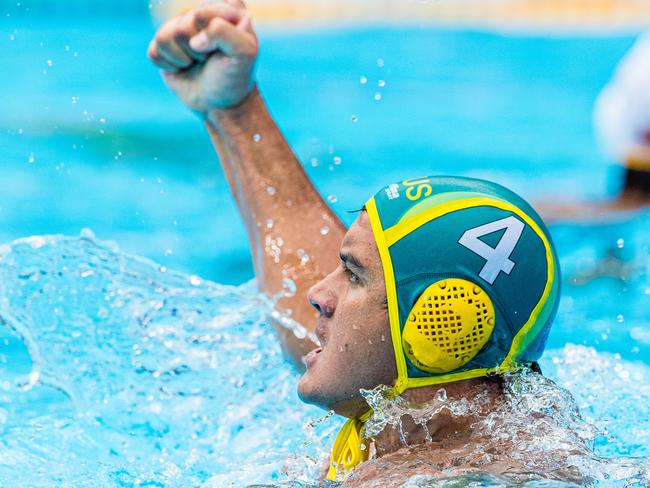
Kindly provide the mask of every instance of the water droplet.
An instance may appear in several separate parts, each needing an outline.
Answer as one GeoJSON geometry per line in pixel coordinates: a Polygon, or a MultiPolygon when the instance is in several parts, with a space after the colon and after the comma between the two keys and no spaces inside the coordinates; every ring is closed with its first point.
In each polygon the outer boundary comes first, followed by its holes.
{"type": "Polygon", "coordinates": [[[99,121],[101,124],[105,124],[106,123],[106,119],[102,117],[99,120],[99,121]]]}
{"type": "Polygon", "coordinates": [[[326,235],[328,234],[330,230],[328,226],[322,226],[320,229],[320,234],[322,235],[326,235]]]}
{"type": "Polygon", "coordinates": [[[15,39],[15,35],[14,34],[10,34],[9,36],[9,40],[12,41],[16,40],[15,39]]]}
{"type": "Polygon", "coordinates": [[[384,67],[385,63],[384,59],[382,58],[378,58],[376,61],[377,66],[380,68],[384,67]]]}
{"type": "Polygon", "coordinates": [[[358,120],[359,119],[357,115],[352,115],[351,117],[351,121],[354,123],[356,123],[358,120]]]}
{"type": "Polygon", "coordinates": [[[169,256],[173,254],[173,250],[171,249],[166,249],[164,254],[166,255],[164,256],[169,256]]]}
{"type": "Polygon", "coordinates": [[[333,161],[335,165],[340,165],[342,162],[342,158],[338,156],[334,156],[333,161]]]}
{"type": "Polygon", "coordinates": [[[618,314],[617,317],[617,322],[619,323],[623,323],[624,321],[624,316],[622,314],[618,314]]]}
{"type": "Polygon", "coordinates": [[[309,256],[304,249],[301,248],[297,250],[297,255],[300,259],[301,263],[299,264],[304,265],[311,260],[309,256]]]}
{"type": "Polygon", "coordinates": [[[327,198],[329,202],[333,203],[337,202],[337,197],[334,195],[329,195],[327,198]]]}
{"type": "Polygon", "coordinates": [[[310,162],[312,167],[317,167],[319,163],[318,159],[314,157],[315,158],[311,158],[310,162]]]}
{"type": "Polygon", "coordinates": [[[253,133],[253,141],[255,142],[259,142],[261,139],[262,138],[260,134],[259,133],[255,133],[254,135],[253,133]]]}
{"type": "Polygon", "coordinates": [[[198,276],[194,275],[192,275],[189,277],[189,281],[192,286],[198,286],[201,284],[201,280],[198,276]]]}
{"type": "Polygon", "coordinates": [[[282,280],[283,289],[285,292],[285,296],[286,296],[290,297],[295,295],[297,289],[294,281],[288,278],[286,278],[282,280]]]}
{"type": "Polygon", "coordinates": [[[359,83],[363,85],[367,84],[368,80],[367,77],[362,75],[359,79],[359,83]]]}
{"type": "Polygon", "coordinates": [[[274,223],[272,219],[267,219],[266,222],[266,226],[269,230],[270,229],[273,227],[274,223]]]}
{"type": "Polygon", "coordinates": [[[34,153],[30,153],[28,157],[28,163],[32,164],[35,163],[35,158],[34,153]]]}
{"type": "Polygon", "coordinates": [[[268,186],[267,189],[267,193],[270,195],[274,195],[276,192],[276,188],[272,186],[268,186]]]}
{"type": "Polygon", "coordinates": [[[21,128],[18,129],[18,134],[21,135],[24,133],[24,130],[21,128]]]}
{"type": "Polygon", "coordinates": [[[85,239],[96,239],[96,237],[92,230],[86,227],[80,230],[80,237],[84,238],[85,239]]]}
{"type": "Polygon", "coordinates": [[[65,45],[64,48],[65,51],[68,52],[70,51],[70,47],[69,45],[65,45]]]}
{"type": "Polygon", "coordinates": [[[379,101],[383,98],[382,97],[381,93],[378,92],[374,94],[374,99],[375,101],[379,101]]]}
{"type": "Polygon", "coordinates": [[[619,249],[623,248],[625,243],[623,238],[619,238],[617,241],[617,246],[619,249]]]}
{"type": "Polygon", "coordinates": [[[385,80],[380,80],[382,79],[378,80],[378,87],[382,88],[386,86],[386,84],[385,80]]]}
{"type": "Polygon", "coordinates": [[[447,393],[445,389],[443,388],[442,388],[438,390],[435,395],[436,400],[443,402],[445,402],[447,399],[447,393]]]}
{"type": "Polygon", "coordinates": [[[381,342],[385,342],[385,336],[383,333],[381,336],[381,342]]]}
{"type": "Polygon", "coordinates": [[[53,61],[50,59],[47,60],[47,65],[50,67],[54,66],[53,65],[53,61]]]}
{"type": "Polygon", "coordinates": [[[76,96],[72,96],[71,99],[72,104],[76,104],[78,101],[78,97],[76,96]]]}

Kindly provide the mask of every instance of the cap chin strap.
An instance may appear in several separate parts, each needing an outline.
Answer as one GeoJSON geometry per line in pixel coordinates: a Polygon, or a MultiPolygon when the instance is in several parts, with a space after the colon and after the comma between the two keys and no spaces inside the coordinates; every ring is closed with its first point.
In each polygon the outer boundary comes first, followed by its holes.
{"type": "Polygon", "coordinates": [[[338,433],[331,452],[330,466],[327,475],[327,479],[333,481],[338,481],[347,473],[363,462],[368,461],[369,449],[369,442],[362,436],[361,431],[373,411],[370,410],[359,417],[348,419],[338,433]]]}
{"type": "MultiPolygon", "coordinates": [[[[360,416],[355,418],[351,418],[346,421],[338,433],[331,451],[330,464],[326,479],[333,481],[340,481],[346,473],[348,473],[360,464],[368,460],[369,454],[369,443],[363,436],[361,432],[364,427],[366,422],[374,411],[370,409],[360,416]]],[[[408,382],[406,378],[398,377],[390,393],[391,398],[398,396],[406,390],[408,386],[408,382]]]]}

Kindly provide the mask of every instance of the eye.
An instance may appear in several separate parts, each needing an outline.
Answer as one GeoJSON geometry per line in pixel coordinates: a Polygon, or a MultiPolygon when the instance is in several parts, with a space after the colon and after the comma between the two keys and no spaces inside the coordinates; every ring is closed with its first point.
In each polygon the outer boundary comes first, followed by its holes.
{"type": "Polygon", "coordinates": [[[360,282],[359,278],[351,269],[344,265],[344,269],[347,275],[350,282],[355,284],[360,282]]]}

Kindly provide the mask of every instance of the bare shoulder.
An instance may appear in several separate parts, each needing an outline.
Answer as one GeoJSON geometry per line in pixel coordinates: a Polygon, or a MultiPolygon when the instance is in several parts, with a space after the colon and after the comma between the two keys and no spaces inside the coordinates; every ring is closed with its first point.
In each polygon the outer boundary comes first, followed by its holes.
{"type": "Polygon", "coordinates": [[[403,448],[397,451],[364,463],[355,469],[345,484],[346,487],[364,486],[362,487],[382,486],[386,487],[401,486],[410,478],[417,475],[422,475],[442,478],[461,474],[466,471],[461,467],[466,461],[467,456],[471,454],[472,450],[471,446],[465,446],[453,448],[446,447],[436,444],[423,444],[410,448],[403,448]]]}
{"type": "Polygon", "coordinates": [[[412,448],[404,448],[390,454],[366,462],[357,467],[347,480],[344,487],[380,488],[399,487],[415,476],[431,477],[439,479],[452,477],[475,476],[522,482],[535,479],[554,480],[559,482],[580,483],[580,477],[570,469],[562,470],[555,469],[546,471],[521,460],[508,456],[499,455],[479,444],[469,444],[461,446],[446,446],[433,443],[417,445],[412,448]]]}

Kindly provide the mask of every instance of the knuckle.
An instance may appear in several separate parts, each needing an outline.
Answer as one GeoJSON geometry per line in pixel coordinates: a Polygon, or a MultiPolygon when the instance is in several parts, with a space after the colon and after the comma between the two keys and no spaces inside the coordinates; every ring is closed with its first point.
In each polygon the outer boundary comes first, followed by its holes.
{"type": "Polygon", "coordinates": [[[171,39],[175,23],[176,23],[176,19],[171,19],[163,24],[156,33],[155,38],[158,42],[167,42],[171,39]]]}
{"type": "Polygon", "coordinates": [[[169,35],[173,41],[185,38],[187,34],[187,29],[184,16],[182,16],[177,18],[171,30],[169,35]]]}
{"type": "Polygon", "coordinates": [[[210,8],[209,9],[210,3],[205,5],[198,8],[193,11],[193,17],[195,25],[202,26],[207,25],[214,16],[214,14],[210,8]]]}
{"type": "Polygon", "coordinates": [[[155,38],[156,43],[159,45],[163,45],[168,44],[172,41],[171,32],[168,30],[163,30],[159,31],[155,38]]]}
{"type": "Polygon", "coordinates": [[[223,34],[225,30],[227,22],[221,18],[215,18],[210,21],[209,28],[210,33],[214,35],[218,36],[223,34]]]}
{"type": "Polygon", "coordinates": [[[160,57],[155,40],[151,42],[148,47],[147,52],[147,56],[153,61],[157,61],[161,58],[160,57]]]}
{"type": "Polygon", "coordinates": [[[183,31],[186,34],[193,30],[196,22],[196,11],[190,11],[182,17],[179,23],[179,29],[183,31]]]}

